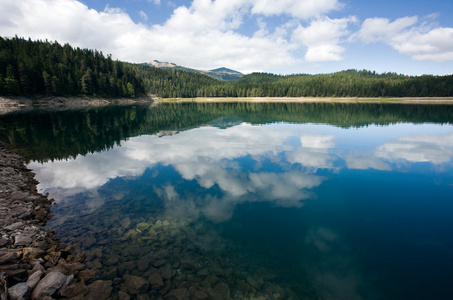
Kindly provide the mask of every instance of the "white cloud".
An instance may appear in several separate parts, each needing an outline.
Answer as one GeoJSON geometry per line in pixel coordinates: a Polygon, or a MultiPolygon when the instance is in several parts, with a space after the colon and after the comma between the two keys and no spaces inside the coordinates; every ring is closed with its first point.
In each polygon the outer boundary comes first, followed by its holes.
{"type": "MultiPolygon", "coordinates": [[[[295,27],[287,28],[283,25],[276,28],[273,32],[264,30],[265,21],[255,34],[247,35],[241,34],[239,29],[245,16],[253,16],[259,18],[266,18],[270,16],[289,16],[288,23],[293,19],[304,20],[319,16],[342,7],[338,0],[305,0],[301,1],[291,0],[279,1],[257,0],[219,0],[213,1],[193,0],[189,6],[177,6],[173,13],[163,25],[146,26],[134,22],[126,12],[107,6],[104,11],[98,12],[75,0],[3,0],[0,9],[0,13],[3,17],[0,23],[0,32],[5,36],[22,36],[26,38],[55,40],[84,48],[95,48],[124,61],[141,62],[157,59],[202,69],[220,66],[226,66],[246,72],[263,70],[263,65],[268,69],[290,67],[301,61],[295,54],[300,46],[288,40],[288,30],[292,31],[295,27]]],[[[339,48],[330,48],[323,44],[312,47],[321,47],[320,53],[325,53],[317,60],[331,60],[343,50],[339,48]]],[[[144,22],[149,18],[143,10],[138,13],[144,22]]],[[[313,55],[309,53],[308,58],[313,60],[313,55]]],[[[160,1],[154,0],[153,4],[160,4],[160,1]]]]}
{"type": "Polygon", "coordinates": [[[291,15],[296,18],[307,19],[323,15],[331,11],[340,9],[343,5],[337,0],[282,0],[278,1],[268,0],[263,0],[259,1],[251,1],[253,3],[252,13],[265,15],[266,16],[285,14],[291,15]]]}
{"type": "Polygon", "coordinates": [[[315,62],[320,61],[337,61],[342,60],[341,54],[345,51],[344,47],[340,46],[343,38],[349,35],[348,27],[350,23],[356,22],[356,18],[352,17],[340,19],[331,19],[326,17],[313,20],[308,27],[304,27],[300,24],[294,31],[292,35],[292,39],[308,48],[305,57],[307,61],[315,62]]]}
{"type": "Polygon", "coordinates": [[[145,21],[149,20],[148,19],[148,18],[147,14],[143,11],[139,11],[139,14],[141,18],[145,21]]]}
{"type": "MultiPolygon", "coordinates": [[[[389,45],[401,54],[408,56],[415,60],[423,60],[436,61],[440,62],[453,60],[453,28],[447,28],[441,27],[435,28],[434,24],[423,23],[418,26],[419,20],[417,16],[407,17],[397,19],[392,22],[388,19],[384,18],[371,18],[364,21],[361,28],[353,37],[361,40],[366,43],[378,42],[383,42],[389,45]]],[[[436,17],[433,14],[430,18],[436,17]]]]}
{"type": "Polygon", "coordinates": [[[388,142],[376,149],[376,156],[382,158],[392,161],[404,160],[410,162],[428,162],[434,164],[440,164],[449,162],[453,156],[453,135],[446,136],[412,136],[402,137],[397,140],[388,142]]]}

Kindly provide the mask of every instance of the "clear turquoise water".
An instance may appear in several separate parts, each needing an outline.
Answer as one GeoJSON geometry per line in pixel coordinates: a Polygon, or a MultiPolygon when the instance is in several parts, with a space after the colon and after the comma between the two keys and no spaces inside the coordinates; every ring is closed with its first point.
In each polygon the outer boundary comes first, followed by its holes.
{"type": "MultiPolygon", "coordinates": [[[[177,274],[170,280],[172,288],[195,287],[200,290],[211,288],[217,293],[227,295],[234,299],[249,299],[261,297],[268,299],[451,299],[453,295],[453,183],[453,126],[447,122],[395,122],[377,125],[372,122],[363,126],[337,126],[326,124],[295,122],[250,123],[226,115],[219,118],[182,129],[161,130],[129,137],[101,152],[87,153],[63,160],[31,161],[28,165],[37,175],[40,190],[54,198],[59,204],[53,208],[54,217],[47,223],[65,241],[77,244],[89,253],[88,262],[99,269],[100,278],[113,279],[117,290],[121,289],[124,274],[132,274],[146,278],[155,270],[169,268],[177,274]],[[149,264],[142,259],[150,255],[149,264]]],[[[158,292],[150,288],[149,295],[157,298],[158,292]]]]}

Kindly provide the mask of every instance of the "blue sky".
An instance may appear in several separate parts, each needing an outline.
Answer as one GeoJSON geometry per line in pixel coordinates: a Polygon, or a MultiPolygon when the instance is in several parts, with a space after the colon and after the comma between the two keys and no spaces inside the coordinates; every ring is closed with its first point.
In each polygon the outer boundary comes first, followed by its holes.
{"type": "Polygon", "coordinates": [[[0,0],[0,35],[6,37],[17,35],[25,38],[54,40],[84,48],[95,48],[120,60],[137,63],[155,60],[171,62],[188,67],[200,69],[212,69],[224,66],[246,73],[258,71],[282,74],[305,73],[328,73],[352,68],[373,70],[380,73],[393,72],[414,75],[430,74],[444,75],[453,73],[453,5],[451,0],[413,1],[304,0],[123,0],[0,0]]]}

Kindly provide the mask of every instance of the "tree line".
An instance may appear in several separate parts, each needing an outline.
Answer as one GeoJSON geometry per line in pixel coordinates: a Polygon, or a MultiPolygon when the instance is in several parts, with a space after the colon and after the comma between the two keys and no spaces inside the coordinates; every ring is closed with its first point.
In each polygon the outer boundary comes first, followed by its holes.
{"type": "Polygon", "coordinates": [[[0,37],[0,95],[47,96],[78,96],[82,95],[106,97],[134,97],[146,94],[166,98],[225,97],[453,97],[453,76],[435,76],[431,75],[411,76],[393,73],[380,74],[365,70],[349,70],[328,74],[311,75],[307,74],[279,75],[264,73],[253,73],[231,81],[222,81],[206,75],[177,69],[162,69],[146,65],[133,64],[112,60],[111,55],[104,56],[102,52],[87,49],[73,48],[69,44],[61,45],[57,42],[27,40],[19,38],[4,39],[0,37]]]}
{"type": "Polygon", "coordinates": [[[226,103],[212,103],[167,103],[155,106],[132,105],[128,106],[109,106],[102,108],[57,111],[35,110],[25,113],[20,112],[0,115],[0,140],[18,151],[27,161],[36,160],[42,162],[50,160],[74,158],[78,155],[84,155],[109,149],[132,137],[156,134],[160,136],[207,125],[223,128],[244,122],[252,124],[287,123],[312,123],[327,124],[346,128],[367,126],[373,124],[382,126],[398,122],[447,124],[452,122],[453,114],[453,105],[417,105],[366,103],[289,103],[285,102],[275,103],[230,102],[226,103]]]}
{"type": "Polygon", "coordinates": [[[0,95],[23,96],[77,96],[81,95],[107,97],[134,97],[144,93],[144,88],[142,84],[142,80],[138,77],[134,67],[130,64],[112,60],[111,55],[105,57],[102,52],[87,49],[73,48],[69,44],[61,45],[57,42],[24,40],[26,39],[16,37],[7,39],[0,37],[0,95]]]}

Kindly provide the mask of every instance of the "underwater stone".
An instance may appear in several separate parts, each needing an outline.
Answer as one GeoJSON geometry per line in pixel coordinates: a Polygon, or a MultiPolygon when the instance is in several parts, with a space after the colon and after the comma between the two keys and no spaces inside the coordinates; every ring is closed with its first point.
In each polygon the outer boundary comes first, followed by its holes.
{"type": "Polygon", "coordinates": [[[188,300],[190,295],[188,289],[184,288],[178,288],[180,289],[176,289],[169,292],[165,297],[166,300],[188,300]]]}
{"type": "Polygon", "coordinates": [[[163,280],[163,279],[160,274],[156,273],[154,274],[152,274],[148,279],[149,283],[150,282],[152,289],[158,289],[164,285],[163,280]]]}
{"type": "Polygon", "coordinates": [[[141,294],[147,292],[147,291],[149,287],[149,282],[144,278],[138,276],[130,275],[124,275],[123,277],[125,280],[125,287],[130,294],[141,294]]]}
{"type": "Polygon", "coordinates": [[[105,300],[109,298],[113,289],[112,286],[112,281],[108,281],[98,280],[87,286],[88,290],[88,292],[85,296],[85,300],[105,300]]]}
{"type": "Polygon", "coordinates": [[[120,222],[120,224],[123,228],[128,229],[130,227],[131,223],[131,221],[129,217],[125,217],[127,218],[123,218],[120,222]]]}
{"type": "Polygon", "coordinates": [[[118,295],[119,300],[130,300],[130,296],[126,293],[122,291],[120,291],[119,290],[118,295]]]}

